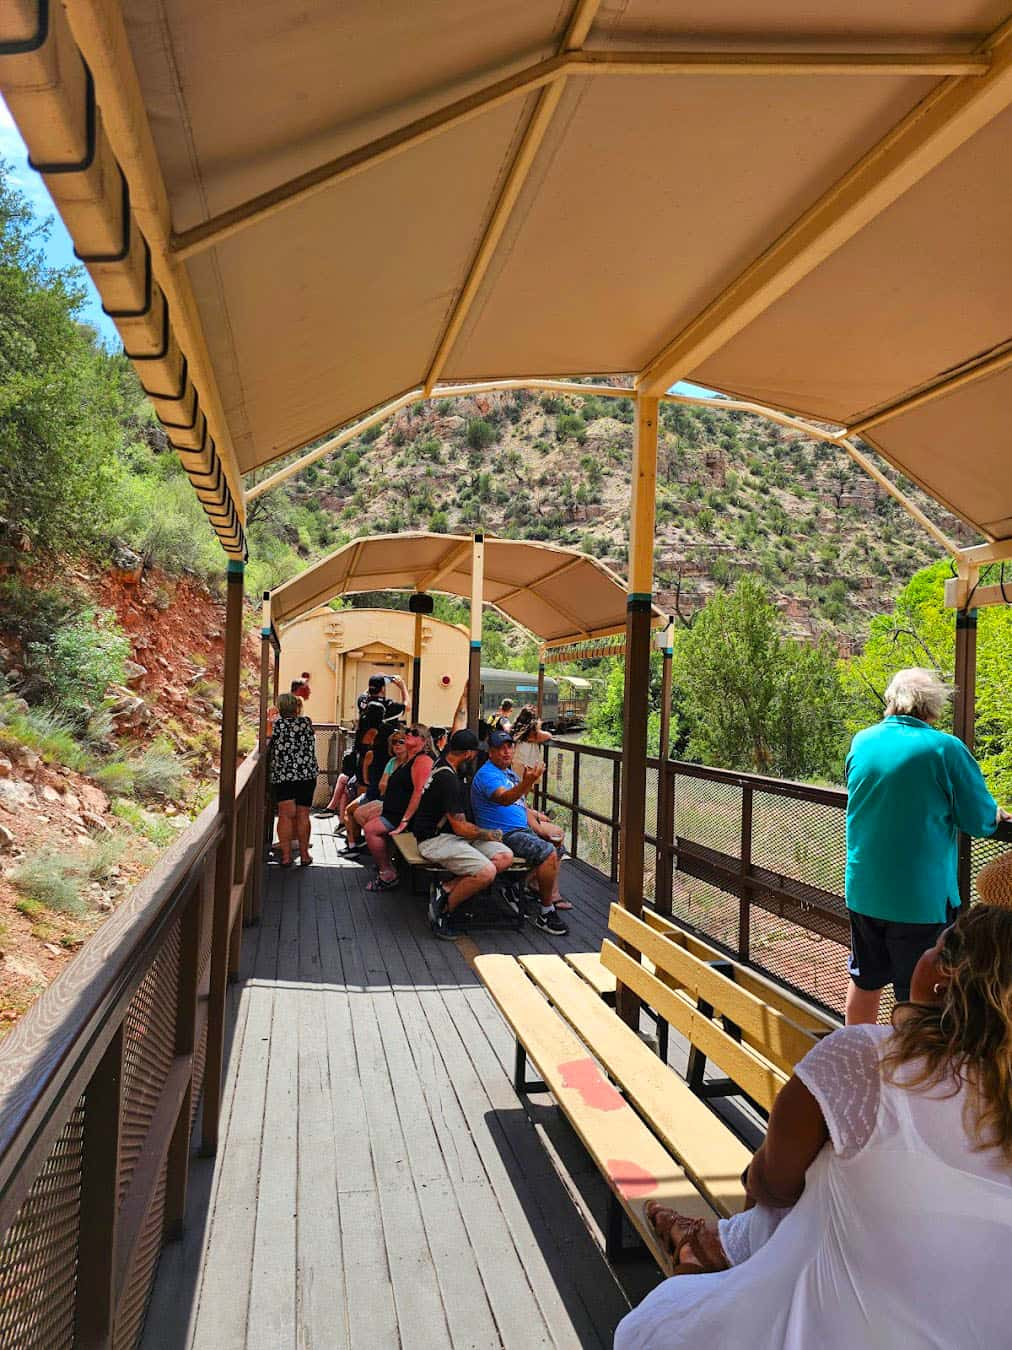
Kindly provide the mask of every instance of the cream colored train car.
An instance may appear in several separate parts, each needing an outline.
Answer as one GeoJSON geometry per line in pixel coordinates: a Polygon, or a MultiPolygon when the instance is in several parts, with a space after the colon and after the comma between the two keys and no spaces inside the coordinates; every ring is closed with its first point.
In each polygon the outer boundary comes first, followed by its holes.
{"type": "MultiPolygon", "coordinates": [[[[411,692],[414,642],[414,616],[406,611],[371,609],[348,609],[335,611],[324,605],[305,614],[281,629],[280,690],[285,691],[304,672],[309,672],[311,693],[304,710],[315,722],[339,722],[351,725],[357,720],[356,698],[366,687],[370,674],[399,675],[411,692]]],[[[419,707],[415,715],[429,725],[451,725],[467,679],[469,636],[463,628],[425,616],[422,621],[422,657],[419,707]]]]}

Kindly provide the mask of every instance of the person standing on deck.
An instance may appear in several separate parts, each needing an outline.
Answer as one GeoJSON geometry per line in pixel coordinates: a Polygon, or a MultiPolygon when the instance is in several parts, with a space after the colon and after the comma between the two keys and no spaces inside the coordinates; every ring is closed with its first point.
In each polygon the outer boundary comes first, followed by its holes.
{"type": "Polygon", "coordinates": [[[847,759],[847,846],[845,892],[852,930],[846,1014],[847,1024],[877,1022],[882,988],[892,983],[897,1003],[909,999],[911,974],[921,953],[934,942],[960,906],[957,873],[959,832],[982,838],[993,835],[999,821],[1012,818],[997,806],[969,749],[957,738],[934,728],[950,691],[931,670],[912,668],[899,671],[888,685],[883,721],[855,735],[847,759]]]}

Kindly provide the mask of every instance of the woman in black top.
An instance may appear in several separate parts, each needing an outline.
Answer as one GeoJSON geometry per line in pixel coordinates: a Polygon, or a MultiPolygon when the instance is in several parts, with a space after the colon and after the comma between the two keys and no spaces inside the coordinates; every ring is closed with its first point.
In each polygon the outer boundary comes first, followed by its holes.
{"type": "Polygon", "coordinates": [[[405,831],[413,817],[434,762],[428,728],[415,724],[405,732],[407,754],[404,762],[389,776],[382,801],[382,811],[367,822],[364,828],[365,841],[378,870],[378,877],[365,888],[372,892],[389,890],[397,886],[397,873],[390,857],[387,836],[405,831]]]}
{"type": "Polygon", "coordinates": [[[310,830],[310,813],[318,772],[313,725],[310,718],[298,715],[299,699],[290,693],[281,695],[278,701],[280,715],[275,723],[268,750],[269,778],[278,813],[278,834],[281,867],[290,867],[293,835],[298,839],[301,866],[308,866],[312,861],[309,850],[310,830]]]}

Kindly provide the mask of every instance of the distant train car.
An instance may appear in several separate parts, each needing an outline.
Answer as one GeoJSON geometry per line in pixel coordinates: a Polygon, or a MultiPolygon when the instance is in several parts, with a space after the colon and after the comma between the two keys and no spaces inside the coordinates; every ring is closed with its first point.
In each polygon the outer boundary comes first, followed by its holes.
{"type": "Polygon", "coordinates": [[[586,724],[592,689],[592,681],[582,677],[562,675],[557,678],[560,688],[557,721],[558,731],[582,730],[586,724]]]}
{"type": "MultiPolygon", "coordinates": [[[[482,666],[481,671],[482,684],[480,706],[482,716],[487,717],[498,709],[503,698],[511,698],[516,708],[528,704],[537,705],[537,676],[524,672],[499,670],[482,666]]],[[[557,727],[559,712],[559,686],[554,678],[546,677],[544,681],[542,724],[551,731],[557,727]]]]}

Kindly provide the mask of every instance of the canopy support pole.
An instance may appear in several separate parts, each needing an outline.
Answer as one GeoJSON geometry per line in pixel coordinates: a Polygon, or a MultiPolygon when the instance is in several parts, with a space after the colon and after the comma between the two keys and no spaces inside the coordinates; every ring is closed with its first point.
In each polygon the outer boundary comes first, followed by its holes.
{"type": "MultiPolygon", "coordinates": [[[[637,916],[642,912],[644,875],[647,733],[651,638],[653,566],[659,399],[652,396],[637,396],[633,453],[629,575],[627,604],[622,769],[620,811],[618,892],[620,905],[637,916]]],[[[618,983],[616,1007],[620,1015],[630,1026],[638,1027],[640,1002],[632,990],[618,983]]]]}
{"type": "Polygon", "coordinates": [[[223,822],[223,832],[216,851],[215,864],[208,1011],[207,1053],[204,1074],[202,1120],[202,1155],[210,1156],[217,1152],[224,1045],[225,1009],[230,943],[230,914],[236,834],[235,802],[240,662],[241,658],[244,563],[231,559],[227,566],[227,583],[220,768],[218,810],[223,822]]]}
{"type": "Polygon", "coordinates": [[[482,632],[482,614],[484,583],[484,535],[477,533],[473,536],[472,553],[470,618],[470,640],[468,686],[468,709],[467,724],[476,734],[480,717],[482,632]]]}
{"type": "Polygon", "coordinates": [[[662,672],[659,747],[659,765],[657,785],[657,849],[655,895],[656,908],[669,915],[672,910],[673,859],[669,846],[672,842],[674,810],[674,780],[669,767],[673,650],[672,639],[675,621],[670,617],[667,627],[656,635],[656,640],[662,652],[662,672]]]}
{"type": "MultiPolygon", "coordinates": [[[[960,608],[955,613],[955,692],[953,714],[953,732],[973,752],[975,740],[976,697],[977,608],[960,608]]],[[[967,905],[971,900],[971,839],[962,833],[959,838],[958,867],[958,885],[962,904],[967,905]]]]}
{"type": "Polygon", "coordinates": [[[422,648],[423,626],[423,615],[417,611],[414,615],[414,633],[411,694],[411,709],[413,718],[417,721],[421,719],[420,704],[422,648]]]}
{"type": "Polygon", "coordinates": [[[267,743],[267,717],[271,680],[272,634],[269,591],[264,591],[263,596],[261,635],[260,680],[258,726],[258,746],[261,764],[261,788],[256,792],[254,834],[255,847],[254,860],[254,880],[252,890],[250,922],[258,923],[262,912],[263,889],[266,870],[266,855],[269,842],[266,838],[267,808],[267,778],[266,765],[267,743]]]}

